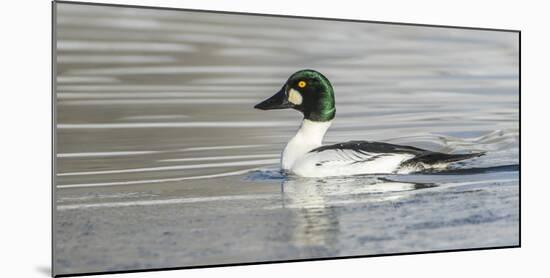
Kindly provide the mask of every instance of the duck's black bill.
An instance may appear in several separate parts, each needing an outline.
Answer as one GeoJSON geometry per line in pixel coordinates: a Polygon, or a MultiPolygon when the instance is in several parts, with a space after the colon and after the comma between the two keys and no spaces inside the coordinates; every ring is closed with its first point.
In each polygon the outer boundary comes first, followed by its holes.
{"type": "Polygon", "coordinates": [[[293,107],[292,103],[289,102],[285,93],[284,86],[283,87],[278,93],[277,93],[271,97],[260,103],[254,106],[254,108],[263,110],[280,109],[291,108],[293,107]]]}

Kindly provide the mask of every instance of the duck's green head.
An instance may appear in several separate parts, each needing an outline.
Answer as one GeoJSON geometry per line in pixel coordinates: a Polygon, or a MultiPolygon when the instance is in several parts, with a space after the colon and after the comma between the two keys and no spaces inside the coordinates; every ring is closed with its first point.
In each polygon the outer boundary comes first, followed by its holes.
{"type": "Polygon", "coordinates": [[[332,120],[335,115],[335,100],[332,86],[327,78],[317,71],[308,69],[301,70],[291,75],[280,91],[268,99],[256,105],[255,108],[263,110],[292,108],[302,112],[305,119],[323,122],[332,120]]]}

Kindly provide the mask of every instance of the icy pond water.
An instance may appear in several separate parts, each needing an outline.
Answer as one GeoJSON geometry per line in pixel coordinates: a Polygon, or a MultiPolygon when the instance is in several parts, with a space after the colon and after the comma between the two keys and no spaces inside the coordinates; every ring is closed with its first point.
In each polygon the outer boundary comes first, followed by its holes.
{"type": "Polygon", "coordinates": [[[519,245],[519,128],[518,33],[285,18],[57,4],[56,99],[55,247],[55,274],[286,260],[519,245]],[[403,144],[450,153],[486,151],[487,155],[454,165],[455,170],[443,173],[402,175],[378,175],[315,179],[285,177],[278,173],[279,153],[300,125],[301,115],[294,111],[258,111],[252,106],[276,92],[291,73],[304,68],[314,68],[329,77],[336,91],[337,115],[324,143],[354,140],[372,140],[403,144]]]}

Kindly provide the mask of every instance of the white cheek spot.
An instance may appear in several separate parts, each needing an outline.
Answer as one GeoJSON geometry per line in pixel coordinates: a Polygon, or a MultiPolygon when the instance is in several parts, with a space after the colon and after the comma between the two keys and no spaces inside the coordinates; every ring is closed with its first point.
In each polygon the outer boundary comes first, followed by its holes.
{"type": "Polygon", "coordinates": [[[294,105],[298,105],[302,104],[303,99],[301,94],[297,91],[293,89],[290,89],[289,92],[288,98],[289,102],[293,103],[294,105]]]}

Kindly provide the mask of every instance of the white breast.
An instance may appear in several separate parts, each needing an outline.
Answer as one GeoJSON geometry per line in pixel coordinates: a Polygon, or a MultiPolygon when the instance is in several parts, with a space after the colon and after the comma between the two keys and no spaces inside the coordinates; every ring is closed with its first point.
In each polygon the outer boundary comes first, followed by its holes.
{"type": "Polygon", "coordinates": [[[315,122],[305,119],[304,119],[297,133],[287,144],[282,154],[281,163],[281,168],[286,171],[291,171],[296,161],[305,155],[310,151],[322,145],[322,141],[325,134],[331,124],[331,121],[323,122],[315,122]]]}

